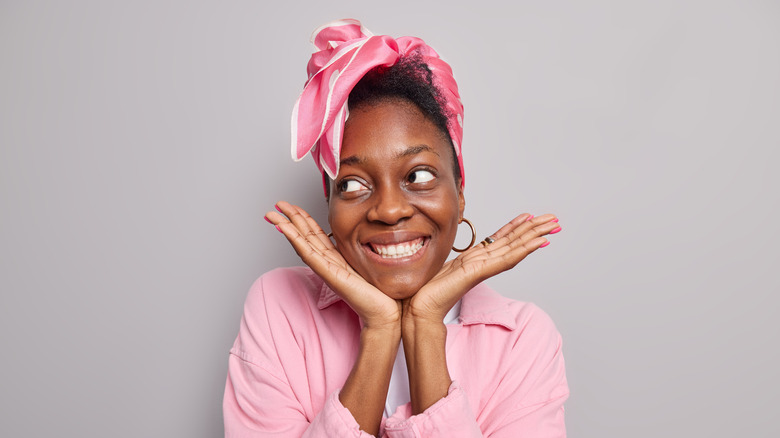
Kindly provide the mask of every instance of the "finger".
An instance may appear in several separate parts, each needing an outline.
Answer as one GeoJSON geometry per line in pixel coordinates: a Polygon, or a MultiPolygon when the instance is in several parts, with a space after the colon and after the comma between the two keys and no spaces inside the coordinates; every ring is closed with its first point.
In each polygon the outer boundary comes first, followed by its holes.
{"type": "Polygon", "coordinates": [[[321,227],[306,211],[299,207],[295,207],[298,209],[299,213],[304,219],[308,225],[310,229],[314,232],[323,247],[333,247],[333,243],[321,227]]]}
{"type": "Polygon", "coordinates": [[[310,240],[292,223],[288,221],[283,221],[276,225],[276,227],[287,239],[293,247],[295,251],[304,262],[314,268],[312,264],[316,259],[321,260],[325,260],[320,250],[311,244],[310,240]]]}
{"type": "Polygon", "coordinates": [[[278,230],[284,234],[283,228],[284,229],[291,233],[293,232],[300,234],[300,230],[283,214],[275,210],[267,212],[264,218],[273,225],[275,225],[278,230]]]}
{"type": "Polygon", "coordinates": [[[472,247],[470,251],[466,251],[466,253],[473,252],[478,252],[483,249],[486,248],[508,234],[514,229],[525,222],[534,217],[528,213],[523,213],[514,218],[508,223],[503,226],[497,231],[486,238],[478,244],[472,247]]]}
{"type": "Polygon", "coordinates": [[[516,242],[512,245],[506,245],[493,251],[489,255],[489,259],[485,262],[500,265],[500,271],[511,269],[533,252],[540,248],[550,243],[545,237],[540,236],[520,242],[516,242]]]}
{"type": "Polygon", "coordinates": [[[274,223],[290,242],[298,255],[310,266],[315,269],[313,258],[318,258],[328,262],[320,267],[330,270],[334,269],[345,270],[348,275],[352,270],[344,260],[341,254],[314,219],[302,208],[282,201],[281,201],[277,204],[277,210],[281,212],[273,211],[268,213],[266,217],[269,222],[274,223]],[[290,215],[288,219],[284,214],[290,215]]]}
{"type": "Polygon", "coordinates": [[[273,225],[279,225],[280,223],[284,223],[289,222],[288,218],[281,213],[275,210],[266,213],[264,217],[265,220],[273,225]]]}
{"type": "Polygon", "coordinates": [[[493,258],[502,258],[511,250],[524,247],[530,241],[538,237],[559,232],[561,228],[558,224],[558,219],[554,215],[548,214],[540,216],[536,218],[527,214],[522,214],[511,221],[494,234],[494,243],[480,245],[481,248],[474,251],[474,255],[469,254],[468,257],[464,257],[464,261],[468,261],[477,260],[480,254],[493,258]]]}
{"type": "Polygon", "coordinates": [[[290,204],[281,201],[274,205],[275,209],[266,213],[265,218],[267,221],[275,225],[280,225],[284,223],[288,223],[292,224],[291,217],[291,212],[288,207],[290,204]]]}
{"type": "Polygon", "coordinates": [[[546,223],[552,221],[557,221],[557,218],[551,214],[547,214],[537,217],[533,217],[535,216],[525,213],[516,217],[502,227],[495,233],[489,237],[496,241],[504,237],[510,236],[510,241],[516,235],[522,234],[537,225],[546,223]]]}
{"type": "Polygon", "coordinates": [[[540,248],[549,244],[549,241],[544,237],[536,237],[534,238],[510,247],[506,253],[501,256],[502,260],[509,265],[506,269],[510,269],[516,265],[530,254],[540,248]]]}
{"type": "MultiPolygon", "coordinates": [[[[277,228],[287,239],[300,258],[332,286],[334,281],[348,282],[353,280],[354,273],[335,248],[331,250],[318,247],[310,236],[301,233],[299,228],[280,212],[272,211],[265,216],[271,223],[275,224],[277,228]]],[[[281,211],[289,211],[285,205],[281,211]]]]}
{"type": "Polygon", "coordinates": [[[539,237],[545,236],[550,234],[554,234],[560,231],[561,227],[555,222],[550,221],[534,227],[520,234],[512,235],[513,239],[507,241],[507,245],[513,248],[523,245],[528,242],[539,237]]]}
{"type": "Polygon", "coordinates": [[[551,214],[545,214],[531,219],[522,223],[513,229],[506,236],[502,236],[508,239],[501,243],[507,244],[525,236],[526,240],[535,237],[547,234],[560,227],[556,216],[551,214]]]}
{"type": "Polygon", "coordinates": [[[518,226],[533,218],[534,216],[528,213],[524,213],[519,215],[503,226],[496,232],[493,235],[489,236],[495,240],[505,236],[518,226]]]}
{"type": "MultiPolygon", "coordinates": [[[[297,221],[297,224],[290,221],[290,219],[282,213],[275,211],[270,211],[265,216],[266,220],[276,226],[277,230],[281,232],[292,245],[295,251],[305,261],[316,254],[322,257],[325,251],[318,239],[312,239],[307,230],[300,228],[301,220],[297,221]]],[[[279,208],[280,211],[292,214],[290,209],[291,205],[287,204],[279,208]]]]}
{"type": "Polygon", "coordinates": [[[285,201],[280,201],[275,204],[275,208],[281,213],[285,215],[291,223],[295,224],[297,228],[305,234],[310,229],[308,224],[300,213],[301,209],[300,208],[285,201]]]}
{"type": "Polygon", "coordinates": [[[535,225],[538,225],[552,221],[557,219],[556,215],[550,214],[542,214],[544,215],[537,216],[531,219],[529,222],[535,225]]]}
{"type": "Polygon", "coordinates": [[[277,209],[278,209],[287,216],[290,221],[294,224],[299,231],[311,244],[319,249],[323,250],[326,248],[323,242],[318,235],[318,231],[323,234],[324,234],[318,224],[310,216],[307,212],[300,207],[291,204],[285,201],[281,201],[276,204],[277,209]]]}

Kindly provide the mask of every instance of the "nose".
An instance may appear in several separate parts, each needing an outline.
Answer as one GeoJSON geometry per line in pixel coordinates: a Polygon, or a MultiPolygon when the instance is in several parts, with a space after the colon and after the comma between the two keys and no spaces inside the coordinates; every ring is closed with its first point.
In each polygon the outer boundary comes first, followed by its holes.
{"type": "Polygon", "coordinates": [[[414,209],[407,198],[407,194],[399,187],[394,187],[386,185],[373,193],[373,204],[368,212],[368,220],[374,222],[381,222],[390,225],[394,225],[403,220],[412,216],[414,209]]]}

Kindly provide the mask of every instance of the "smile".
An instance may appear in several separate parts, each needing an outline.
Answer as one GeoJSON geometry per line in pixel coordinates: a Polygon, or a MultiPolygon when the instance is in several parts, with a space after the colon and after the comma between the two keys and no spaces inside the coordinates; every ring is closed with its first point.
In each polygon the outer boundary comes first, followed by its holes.
{"type": "Polygon", "coordinates": [[[378,254],[381,257],[387,259],[392,259],[410,257],[416,254],[424,245],[424,238],[421,237],[413,240],[396,244],[383,245],[374,243],[370,243],[370,246],[374,253],[378,254]]]}

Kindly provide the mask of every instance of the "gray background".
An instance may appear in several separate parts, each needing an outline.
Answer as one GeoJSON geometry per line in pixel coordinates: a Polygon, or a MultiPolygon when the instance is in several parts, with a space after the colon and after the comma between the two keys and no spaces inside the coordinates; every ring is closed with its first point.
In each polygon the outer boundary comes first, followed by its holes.
{"type": "Polygon", "coordinates": [[[417,2],[313,1],[304,4],[252,1],[0,2],[0,436],[212,437],[222,435],[221,404],[228,350],[237,331],[245,294],[253,279],[273,267],[300,263],[285,241],[261,217],[279,198],[296,202],[325,219],[318,174],[309,158],[295,165],[289,158],[289,116],[305,78],[310,31],[333,18],[356,17],[377,34],[421,36],[453,66],[465,104],[466,213],[484,237],[519,212],[556,212],[564,228],[550,246],[489,283],[507,296],[537,303],[553,317],[563,335],[571,393],[566,419],[571,437],[780,436],[777,414],[778,286],[778,150],[780,137],[780,5],[775,1],[611,1],[417,2]]]}

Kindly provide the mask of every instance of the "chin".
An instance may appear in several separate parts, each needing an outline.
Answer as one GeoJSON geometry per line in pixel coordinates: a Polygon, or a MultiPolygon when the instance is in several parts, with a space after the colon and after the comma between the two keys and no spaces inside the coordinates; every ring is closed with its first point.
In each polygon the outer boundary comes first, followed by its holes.
{"type": "Polygon", "coordinates": [[[416,294],[430,279],[423,279],[412,276],[403,275],[387,280],[378,279],[373,285],[376,287],[386,295],[391,298],[397,300],[401,300],[410,298],[416,294]]]}
{"type": "Polygon", "coordinates": [[[402,300],[410,298],[416,294],[417,289],[412,290],[408,288],[394,288],[392,289],[380,289],[384,294],[393,299],[398,300],[402,300]]]}

